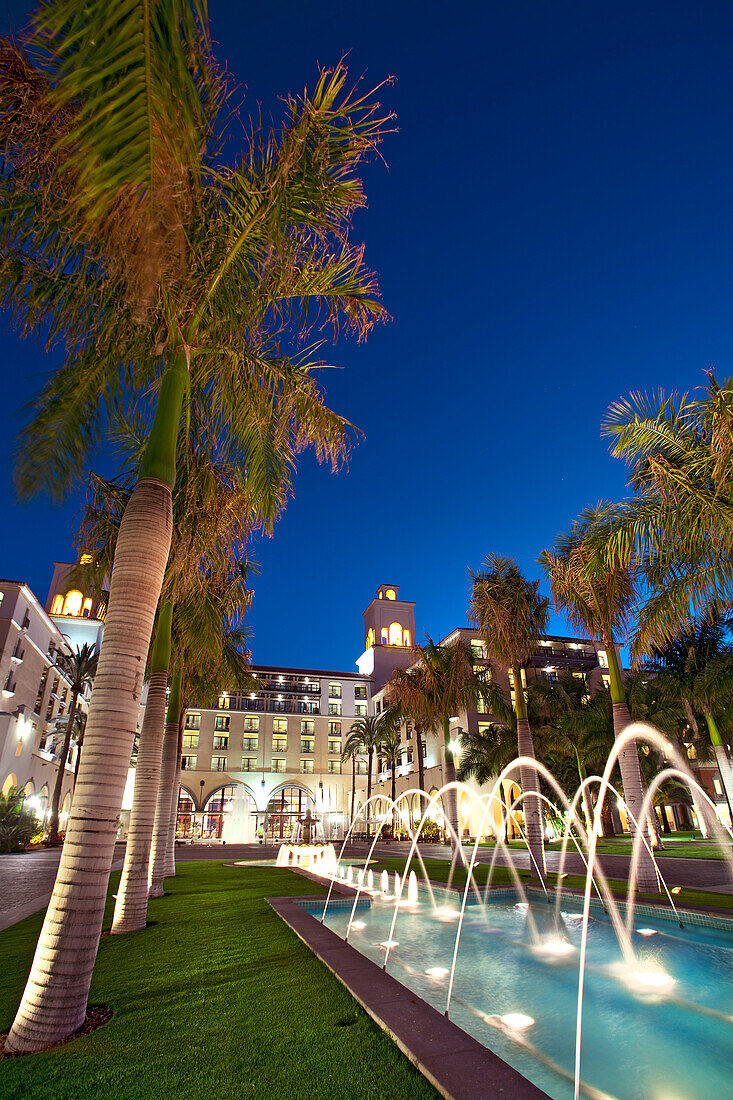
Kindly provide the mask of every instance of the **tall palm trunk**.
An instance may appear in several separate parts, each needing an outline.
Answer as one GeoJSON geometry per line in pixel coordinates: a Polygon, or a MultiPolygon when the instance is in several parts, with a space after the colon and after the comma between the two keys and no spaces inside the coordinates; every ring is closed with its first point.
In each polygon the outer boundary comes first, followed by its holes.
{"type": "Polygon", "coordinates": [[[420,723],[416,722],[414,727],[416,740],[418,763],[418,782],[420,790],[425,790],[424,761],[422,732],[423,733],[422,727],[420,723]]]}
{"type": "Polygon", "coordinates": [[[396,798],[396,759],[393,758],[392,763],[391,790],[391,797],[393,805],[392,810],[392,828],[393,838],[396,838],[396,808],[395,804],[396,798]]]}
{"type": "Polygon", "coordinates": [[[74,721],[75,719],[80,691],[80,687],[74,686],[71,699],[63,745],[63,752],[59,764],[53,792],[49,822],[49,843],[54,844],[58,841],[59,831],[59,814],[62,790],[65,773],[66,764],[69,753],[74,721]]]}
{"type": "Polygon", "coordinates": [[[355,814],[355,800],[356,778],[356,763],[355,754],[352,754],[352,785],[351,802],[350,821],[350,825],[353,825],[355,814]]]}
{"type": "MultiPolygon", "coordinates": [[[[533,877],[544,878],[546,871],[544,848],[544,838],[543,817],[539,795],[539,782],[536,770],[529,765],[521,765],[520,771],[522,790],[525,797],[523,801],[525,833],[532,858],[530,862],[530,872],[533,877]]],[[[517,734],[518,752],[520,756],[535,759],[535,752],[530,724],[528,720],[520,669],[513,666],[512,673],[514,684],[514,700],[517,719],[517,734]]]]}
{"type": "Polygon", "coordinates": [[[42,929],[27,986],[5,1047],[9,1052],[36,1051],[72,1033],[84,1022],[91,978],[98,946],[121,806],[140,705],[147,650],[169,551],[172,526],[171,485],[147,478],[138,482],[123,517],[117,542],[104,637],[85,733],[84,750],[57,878],[42,929]]]}
{"type": "MultiPolygon", "coordinates": [[[[443,795],[446,818],[450,826],[450,843],[454,852],[462,853],[459,825],[457,791],[454,787],[443,795]]],[[[450,784],[456,782],[456,771],[454,758],[450,743],[450,727],[448,718],[443,718],[443,725],[445,770],[444,775],[445,783],[450,784]]]]}
{"type": "Polygon", "coordinates": [[[172,678],[165,729],[160,777],[158,787],[149,872],[149,898],[162,897],[164,893],[164,880],[167,867],[167,848],[170,820],[170,811],[177,766],[178,744],[178,732],[181,708],[181,672],[178,668],[172,678]]]}
{"type": "MultiPolygon", "coordinates": [[[[690,791],[697,818],[699,828],[704,839],[714,831],[714,814],[708,804],[704,802],[697,790],[693,787],[690,791]]],[[[699,741],[700,735],[697,719],[688,696],[683,692],[681,696],[683,707],[695,740],[699,741]]],[[[676,737],[674,741],[675,746],[683,757],[686,755],[676,737]]]]}
{"type": "Polygon", "coordinates": [[[139,711],[148,647],[170,548],[172,529],[172,488],[175,482],[176,444],[188,371],[186,357],[181,349],[164,373],[156,413],[140,468],[140,476],[123,515],[115,551],[106,624],[85,733],[85,746],[58,872],[24,994],[5,1046],[9,1052],[34,1051],[69,1035],[83,1024],[100,936],[120,812],[139,711]]]}
{"type": "MultiPolygon", "coordinates": [[[[369,747],[368,752],[367,794],[367,804],[368,804],[371,797],[372,787],[372,773],[374,752],[373,747],[369,747]]],[[[366,822],[366,828],[367,838],[370,834],[371,806],[367,805],[366,822]]]]}
{"type": "Polygon", "coordinates": [[[151,655],[147,702],[140,736],[132,804],[127,840],[124,865],[117,896],[111,934],[122,934],[145,928],[147,919],[148,883],[149,860],[161,766],[161,760],[165,723],[166,697],[171,648],[172,602],[167,600],[161,604],[155,640],[151,655]]]}
{"type": "MultiPolygon", "coordinates": [[[[588,788],[584,786],[582,795],[586,824],[587,833],[589,834],[593,826],[593,807],[588,788]]],[[[587,777],[586,769],[576,749],[575,752],[579,777],[582,785],[585,781],[587,777]]]]}
{"type": "Polygon", "coordinates": [[[171,798],[170,821],[167,840],[165,877],[175,877],[176,873],[175,856],[175,839],[181,778],[184,709],[182,705],[179,722],[178,737],[173,789],[171,798]]]}
{"type": "Polygon", "coordinates": [[[720,779],[732,825],[733,823],[733,774],[726,750],[714,719],[711,713],[705,712],[706,719],[714,752],[720,775],[720,779]]]}
{"type": "MultiPolygon", "coordinates": [[[[647,819],[641,819],[644,790],[636,742],[631,742],[626,745],[619,755],[619,763],[625,800],[630,812],[638,823],[647,841],[650,839],[647,819]]],[[[626,701],[616,649],[612,638],[604,639],[608,660],[611,696],[613,711],[614,735],[617,740],[632,722],[626,701]]],[[[661,890],[654,861],[646,846],[642,843],[637,872],[638,887],[641,891],[650,892],[661,890]]],[[[632,838],[636,838],[637,828],[629,819],[629,827],[632,838]]]]}

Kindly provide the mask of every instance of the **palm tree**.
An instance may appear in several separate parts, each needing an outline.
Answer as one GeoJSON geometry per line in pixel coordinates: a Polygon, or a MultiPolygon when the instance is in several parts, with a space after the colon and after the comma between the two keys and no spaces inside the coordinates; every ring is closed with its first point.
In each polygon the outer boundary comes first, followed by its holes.
{"type": "MultiPolygon", "coordinates": [[[[513,689],[513,701],[516,714],[518,752],[521,757],[535,758],[535,751],[522,682],[522,670],[534,650],[538,638],[547,628],[549,600],[539,594],[539,582],[526,581],[514,560],[493,554],[486,561],[478,574],[470,574],[473,583],[470,612],[472,620],[481,632],[491,659],[509,670],[513,689]]],[[[529,764],[521,766],[521,781],[525,796],[524,805],[527,842],[533,857],[531,870],[545,876],[543,816],[539,797],[539,783],[536,771],[529,764]]]]}
{"type": "Polygon", "coordinates": [[[388,711],[386,715],[388,722],[384,723],[381,739],[378,749],[379,756],[383,759],[391,771],[391,799],[393,804],[392,815],[392,828],[393,836],[396,836],[396,808],[394,804],[396,800],[396,768],[401,761],[401,740],[397,716],[388,711]]]}
{"type": "MultiPolygon", "coordinates": [[[[345,745],[349,755],[353,753],[367,753],[367,804],[371,798],[374,760],[376,754],[388,729],[393,722],[393,718],[388,710],[379,715],[370,715],[357,719],[351,726],[345,745]]],[[[367,807],[366,832],[370,833],[371,807],[367,807]]]]}
{"type": "MultiPolygon", "coordinates": [[[[694,622],[686,629],[682,630],[664,646],[653,649],[645,665],[662,684],[666,684],[679,693],[686,718],[695,740],[699,757],[708,749],[716,759],[729,811],[733,802],[733,776],[721,730],[729,733],[730,725],[729,711],[733,697],[733,648],[725,639],[727,622],[718,611],[712,610],[705,619],[694,622]],[[708,739],[701,734],[699,716],[704,718],[708,739]]],[[[693,790],[692,795],[702,829],[707,831],[711,811],[706,811],[693,790]]]]}
{"type": "MultiPolygon", "coordinates": [[[[556,609],[564,614],[575,630],[603,643],[608,663],[609,684],[613,708],[615,737],[618,739],[631,722],[615,638],[618,632],[626,630],[629,616],[635,600],[634,584],[628,565],[621,563],[611,566],[593,546],[594,529],[602,522],[598,510],[587,509],[574,523],[569,533],[558,537],[553,551],[544,550],[538,559],[546,571],[556,609]]],[[[629,743],[621,750],[619,758],[625,801],[635,821],[640,822],[644,791],[636,743],[629,743]]],[[[638,871],[639,888],[646,891],[659,890],[659,885],[653,859],[643,846],[638,871]]],[[[631,819],[629,823],[632,836],[636,835],[636,827],[631,819]]],[[[641,822],[643,833],[648,833],[647,822],[641,822]]]]}
{"type": "Polygon", "coordinates": [[[420,720],[414,720],[412,716],[403,714],[396,696],[391,692],[392,680],[387,685],[387,698],[394,714],[395,720],[398,724],[402,721],[411,722],[416,745],[418,776],[418,786],[421,791],[425,790],[424,764],[425,760],[424,745],[424,730],[420,720]]]}
{"type": "Polygon", "coordinates": [[[66,762],[68,758],[76,717],[79,697],[93,684],[97,669],[98,657],[94,646],[86,643],[69,655],[59,654],[58,663],[71,682],[71,699],[66,721],[63,746],[52,796],[49,823],[48,844],[53,845],[59,844],[59,812],[66,762]]]}
{"type": "Polygon", "coordinates": [[[212,58],[204,4],[177,0],[131,3],[111,21],[107,3],[50,0],[37,16],[31,44],[44,69],[34,69],[24,51],[5,39],[0,54],[4,95],[0,120],[0,296],[22,329],[62,341],[66,360],[37,400],[36,413],[22,439],[18,468],[19,486],[26,494],[46,486],[59,496],[82,468],[100,435],[106,412],[123,402],[129,389],[150,389],[152,423],[117,542],[105,632],[66,847],[26,991],[6,1044],[8,1051],[31,1051],[69,1035],[84,1020],[144,668],[170,546],[171,492],[176,476],[176,444],[188,387],[207,393],[225,434],[237,438],[249,456],[245,472],[262,524],[269,528],[280,506],[294,448],[314,445],[318,457],[337,463],[345,449],[350,426],[326,408],[314,377],[313,351],[289,352],[316,325],[332,319],[363,334],[385,314],[361,250],[349,241],[350,216],[366,200],[356,170],[386,130],[373,96],[344,92],[345,69],[322,73],[312,94],[287,101],[285,126],[261,141],[256,134],[235,168],[216,166],[227,86],[212,58]]]}
{"type": "Polygon", "coordinates": [[[700,393],[678,395],[674,393],[635,394],[610,406],[601,430],[612,440],[611,453],[624,459],[629,469],[630,498],[622,504],[605,506],[595,536],[597,547],[612,566],[634,561],[644,582],[645,596],[639,609],[637,633],[632,643],[632,658],[647,657],[709,614],[711,606],[730,606],[733,601],[733,489],[730,473],[730,458],[733,451],[733,379],[727,377],[720,384],[709,371],[707,387],[700,393]]]}
{"type": "MultiPolygon", "coordinates": [[[[456,782],[456,769],[450,734],[450,718],[462,711],[479,708],[489,699],[496,701],[497,691],[484,674],[474,670],[470,646],[459,640],[441,646],[428,637],[425,643],[414,647],[415,662],[408,670],[396,670],[390,683],[390,696],[400,713],[411,718],[424,729],[442,732],[445,765],[444,778],[447,784],[456,782]]],[[[444,794],[444,802],[451,833],[451,844],[456,850],[460,850],[457,792],[453,789],[444,794]]]]}
{"type": "Polygon", "coordinates": [[[350,759],[352,767],[352,782],[351,801],[350,826],[353,826],[355,817],[356,801],[356,760],[357,756],[361,756],[365,750],[363,745],[359,736],[350,733],[343,745],[341,756],[342,761],[350,759]]]}

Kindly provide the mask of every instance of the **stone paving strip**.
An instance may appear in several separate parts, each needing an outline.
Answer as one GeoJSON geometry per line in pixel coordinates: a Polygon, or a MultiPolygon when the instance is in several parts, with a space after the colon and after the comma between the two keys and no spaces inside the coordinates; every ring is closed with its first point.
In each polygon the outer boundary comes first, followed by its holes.
{"type": "Polygon", "coordinates": [[[324,897],[302,898],[275,897],[266,899],[273,909],[338,979],[378,1025],[387,1032],[402,1051],[446,1100],[476,1100],[480,1097],[503,1097],[509,1100],[549,1100],[546,1094],[516,1070],[342,939],[303,908],[303,903],[323,904],[324,897]]]}

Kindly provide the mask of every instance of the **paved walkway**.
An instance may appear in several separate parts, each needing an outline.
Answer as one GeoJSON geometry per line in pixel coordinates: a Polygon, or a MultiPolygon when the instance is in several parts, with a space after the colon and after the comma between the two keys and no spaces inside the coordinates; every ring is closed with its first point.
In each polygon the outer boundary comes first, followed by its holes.
{"type": "MultiPolygon", "coordinates": [[[[0,930],[9,927],[47,905],[56,876],[61,853],[61,848],[47,849],[41,848],[36,851],[9,855],[0,855],[0,930]]],[[[125,850],[118,847],[112,869],[119,869],[122,865],[121,853],[125,850]]]]}

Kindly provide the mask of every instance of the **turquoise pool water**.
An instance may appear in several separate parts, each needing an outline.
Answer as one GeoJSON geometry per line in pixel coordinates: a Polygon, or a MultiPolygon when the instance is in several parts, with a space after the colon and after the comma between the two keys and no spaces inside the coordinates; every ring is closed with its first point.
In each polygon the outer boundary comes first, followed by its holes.
{"type": "MultiPolygon", "coordinates": [[[[589,928],[580,1075],[589,1095],[627,1100],[723,1100],[733,1096],[733,934],[710,928],[680,928],[674,923],[645,915],[635,920],[633,943],[639,970],[653,975],[649,992],[628,988],[631,978],[616,971],[624,962],[612,926],[602,913],[592,914],[589,928]]],[[[490,900],[484,913],[477,904],[466,908],[449,1017],[557,1100],[573,1098],[578,957],[581,932],[580,907],[571,899],[564,903],[559,928],[554,924],[554,908],[539,900],[528,907],[512,899],[490,900]],[[542,941],[564,941],[577,950],[549,957],[538,953],[530,930],[530,911],[542,941]]],[[[387,971],[442,1012],[445,1008],[448,980],[444,975],[427,976],[428,969],[450,969],[457,926],[456,918],[438,919],[422,889],[418,908],[399,910],[387,971]]],[[[382,964],[394,908],[389,902],[374,899],[360,903],[355,919],[365,927],[352,927],[349,942],[368,957],[382,964]]],[[[341,936],[345,933],[351,908],[329,908],[325,923],[341,936]]],[[[452,893],[445,904],[456,911],[461,901],[452,893]]],[[[320,918],[323,907],[308,909],[320,918]]]]}

